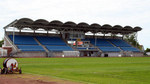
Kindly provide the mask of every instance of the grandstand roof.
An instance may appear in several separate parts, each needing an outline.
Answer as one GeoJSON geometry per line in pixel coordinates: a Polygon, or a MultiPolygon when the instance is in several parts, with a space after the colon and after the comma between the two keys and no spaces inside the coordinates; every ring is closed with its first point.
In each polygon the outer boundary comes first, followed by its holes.
{"type": "Polygon", "coordinates": [[[90,25],[87,23],[83,22],[76,24],[75,22],[69,21],[64,23],[58,20],[54,20],[50,22],[46,20],[42,19],[40,19],[33,21],[32,19],[26,18],[21,18],[21,19],[13,21],[13,22],[9,24],[5,27],[3,28],[6,29],[10,27],[15,27],[20,30],[24,28],[31,28],[32,30],[36,30],[40,28],[45,29],[43,30],[49,31],[53,29],[55,29],[61,31],[71,31],[69,30],[77,31],[81,31],[86,32],[91,31],[92,33],[103,32],[101,33],[106,33],[119,34],[117,33],[124,34],[128,34],[140,31],[142,30],[142,28],[137,26],[138,27],[133,27],[129,26],[121,27],[123,26],[119,25],[112,26],[108,24],[105,24],[101,26],[100,24],[96,23],[94,23],[90,25]]]}

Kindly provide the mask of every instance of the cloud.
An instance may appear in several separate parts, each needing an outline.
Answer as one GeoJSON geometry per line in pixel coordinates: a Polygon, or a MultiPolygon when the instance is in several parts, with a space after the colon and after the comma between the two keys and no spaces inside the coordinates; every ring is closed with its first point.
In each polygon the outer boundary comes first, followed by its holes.
{"type": "Polygon", "coordinates": [[[150,19],[150,13],[149,11],[150,7],[149,2],[150,4],[150,0],[102,0],[0,0],[0,26],[0,38],[2,38],[4,33],[2,28],[11,22],[16,19],[19,19],[25,17],[32,18],[33,20],[40,19],[45,19],[49,21],[54,20],[59,20],[63,22],[69,21],[73,21],[77,23],[82,22],[86,22],[90,24],[93,23],[98,23],[102,25],[105,24],[109,24],[114,25],[118,24],[124,26],[129,25],[133,27],[137,26],[141,26],[143,29],[139,34],[139,39],[138,37],[139,42],[145,46],[146,48],[150,46],[150,45],[147,40],[147,38],[150,38],[148,31],[150,31],[149,27],[150,25],[149,23],[150,19]]]}

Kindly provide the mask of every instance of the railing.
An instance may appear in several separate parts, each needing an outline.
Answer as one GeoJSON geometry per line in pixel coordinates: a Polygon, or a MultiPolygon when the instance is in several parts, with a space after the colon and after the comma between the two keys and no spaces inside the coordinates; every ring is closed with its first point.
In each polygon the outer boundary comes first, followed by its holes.
{"type": "Polygon", "coordinates": [[[71,57],[71,56],[75,57],[79,57],[80,56],[80,52],[78,51],[63,51],[64,57],[67,56],[71,57]]]}
{"type": "Polygon", "coordinates": [[[48,51],[50,52],[45,52],[47,53],[47,57],[53,57],[54,55],[53,56],[53,51],[48,51]]]}
{"type": "Polygon", "coordinates": [[[12,56],[17,55],[18,52],[14,51],[10,53],[8,57],[14,57],[12,56]]]}

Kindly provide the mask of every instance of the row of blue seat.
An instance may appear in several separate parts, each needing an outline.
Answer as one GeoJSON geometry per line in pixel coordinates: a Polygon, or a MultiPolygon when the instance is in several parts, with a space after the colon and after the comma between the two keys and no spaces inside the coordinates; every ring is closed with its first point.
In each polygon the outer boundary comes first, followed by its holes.
{"type": "Polygon", "coordinates": [[[98,48],[104,52],[120,52],[120,50],[121,49],[117,48],[118,47],[120,47],[123,51],[128,51],[139,52],[141,51],[133,47],[129,44],[123,40],[119,39],[98,39],[94,40],[96,39],[90,38],[92,39],[89,39],[92,44],[93,44],[93,45],[100,47],[98,48]],[[115,46],[114,46],[111,44],[114,44],[115,45],[115,46]],[[95,45],[95,41],[96,41],[96,45],[95,45]],[[116,45],[117,46],[117,47],[116,46],[115,48],[116,45]]]}
{"type": "Polygon", "coordinates": [[[131,45],[130,45],[126,42],[120,39],[106,39],[109,41],[115,45],[115,46],[120,47],[131,47],[131,45]]]}
{"type": "MultiPolygon", "coordinates": [[[[133,47],[124,41],[120,39],[97,39],[96,42],[96,46],[98,46],[100,50],[101,50],[105,52],[106,51],[118,52],[121,50],[118,48],[116,48],[119,47],[123,50],[126,51],[130,51],[139,52],[139,50],[133,47]],[[111,44],[117,45],[115,46],[118,46],[116,47],[115,47],[111,44]]],[[[60,37],[56,37],[40,36],[36,36],[37,40],[39,40],[39,42],[43,45],[45,45],[48,50],[51,51],[62,51],[64,50],[69,51],[67,50],[71,51],[73,50],[71,47],[67,46],[67,45],[60,37]]],[[[15,35],[15,42],[14,42],[17,46],[18,44],[18,48],[23,51],[44,51],[44,49],[40,46],[38,46],[38,43],[34,40],[35,39],[31,36],[15,35]]],[[[94,46],[95,44],[95,39],[92,38],[88,40],[91,42],[94,46]]],[[[13,35],[9,35],[10,38],[13,42],[13,35]]],[[[88,49],[86,48],[77,48],[80,49],[88,49]]],[[[90,49],[94,49],[92,48],[87,48],[90,49]]]]}
{"type": "Polygon", "coordinates": [[[97,39],[95,40],[95,39],[93,39],[93,38],[89,39],[91,43],[95,45],[95,43],[96,43],[96,46],[107,46],[108,47],[109,46],[109,47],[113,47],[113,45],[107,41],[106,39],[97,39]],[[96,41],[96,42],[95,41],[96,41]]]}
{"type": "Polygon", "coordinates": [[[45,51],[41,46],[37,45],[17,45],[18,48],[22,51],[45,51]]]}
{"type": "MultiPolygon", "coordinates": [[[[44,45],[66,45],[66,43],[59,37],[55,37],[41,36],[36,36],[37,40],[40,41],[41,44],[44,45]]],[[[14,43],[17,45],[38,45],[38,44],[34,39],[32,36],[19,35],[15,35],[14,38],[14,43]]],[[[9,35],[9,37],[13,42],[13,35],[9,35]]]]}
{"type": "Polygon", "coordinates": [[[73,49],[71,47],[67,46],[50,46],[46,45],[46,48],[50,51],[73,51],[73,49]]]}
{"type": "Polygon", "coordinates": [[[124,51],[131,51],[136,52],[140,52],[140,50],[136,48],[132,47],[119,47],[124,51]]]}
{"type": "MultiPolygon", "coordinates": [[[[41,36],[35,36],[36,39],[37,37],[37,39],[41,44],[46,46],[46,48],[50,51],[63,51],[67,50],[68,52],[68,50],[72,51],[73,49],[71,47],[67,46],[65,42],[59,37],[55,37],[41,36]],[[47,46],[48,45],[50,46],[47,46]]],[[[14,42],[21,51],[44,51],[44,50],[41,46],[40,47],[36,41],[35,41],[33,36],[18,35],[16,35],[14,36],[15,38],[15,42],[14,42]]],[[[13,41],[13,35],[9,35],[9,38],[13,41]]]]}
{"type": "Polygon", "coordinates": [[[120,39],[100,39],[98,38],[98,39],[91,38],[89,39],[90,42],[95,45],[96,42],[96,46],[103,46],[104,47],[105,46],[105,47],[113,47],[113,45],[112,44],[114,44],[115,46],[117,46],[117,47],[131,47],[131,45],[129,45],[128,43],[120,39]],[[95,41],[97,41],[95,42],[95,41]],[[111,43],[112,43],[112,44],[111,43]]]}
{"type": "MultiPolygon", "coordinates": [[[[14,44],[19,45],[38,45],[38,44],[34,39],[32,36],[27,36],[19,35],[15,35],[14,38],[14,44]]],[[[13,35],[9,35],[9,37],[13,42],[13,35]]]]}
{"type": "Polygon", "coordinates": [[[66,43],[59,37],[54,37],[40,36],[35,37],[39,40],[37,41],[40,41],[41,44],[44,45],[62,45],[66,46],[66,43]]]}
{"type": "Polygon", "coordinates": [[[37,37],[36,37],[41,44],[44,45],[45,45],[46,48],[50,51],[73,51],[73,49],[71,47],[67,46],[67,44],[59,37],[49,37],[43,36],[39,36],[37,37]]]}
{"type": "MultiPolygon", "coordinates": [[[[17,45],[18,48],[22,51],[45,51],[41,46],[35,45],[17,45]]],[[[73,51],[73,49],[71,47],[67,46],[46,46],[46,48],[50,51],[73,51]]]]}
{"type": "Polygon", "coordinates": [[[119,48],[115,47],[99,47],[100,50],[104,52],[120,52],[121,50],[119,48]]]}
{"type": "Polygon", "coordinates": [[[95,50],[97,48],[91,47],[88,48],[84,47],[77,47],[77,49],[82,50],[95,50]]]}
{"type": "MultiPolygon", "coordinates": [[[[98,48],[104,52],[120,52],[121,50],[119,48],[115,47],[100,47],[98,48]]],[[[124,51],[130,51],[135,52],[139,52],[141,51],[137,49],[132,47],[119,47],[124,51]]]]}

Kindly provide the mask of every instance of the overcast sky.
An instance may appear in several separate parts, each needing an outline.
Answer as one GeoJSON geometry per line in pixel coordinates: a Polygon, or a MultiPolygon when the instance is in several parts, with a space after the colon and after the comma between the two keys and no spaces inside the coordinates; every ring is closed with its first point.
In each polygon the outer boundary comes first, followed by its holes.
{"type": "Polygon", "coordinates": [[[138,40],[140,44],[144,45],[145,48],[149,47],[150,48],[150,21],[150,0],[0,0],[0,38],[1,40],[4,36],[3,27],[5,26],[16,19],[25,18],[23,17],[34,19],[32,20],[41,19],[45,19],[49,21],[55,20],[59,20],[63,22],[69,21],[73,21],[77,23],[82,22],[86,22],[90,24],[93,23],[98,23],[101,25],[105,24],[109,24],[113,26],[118,24],[122,26],[124,26],[128,25],[133,27],[138,26],[142,27],[144,29],[138,33],[138,40]]]}

